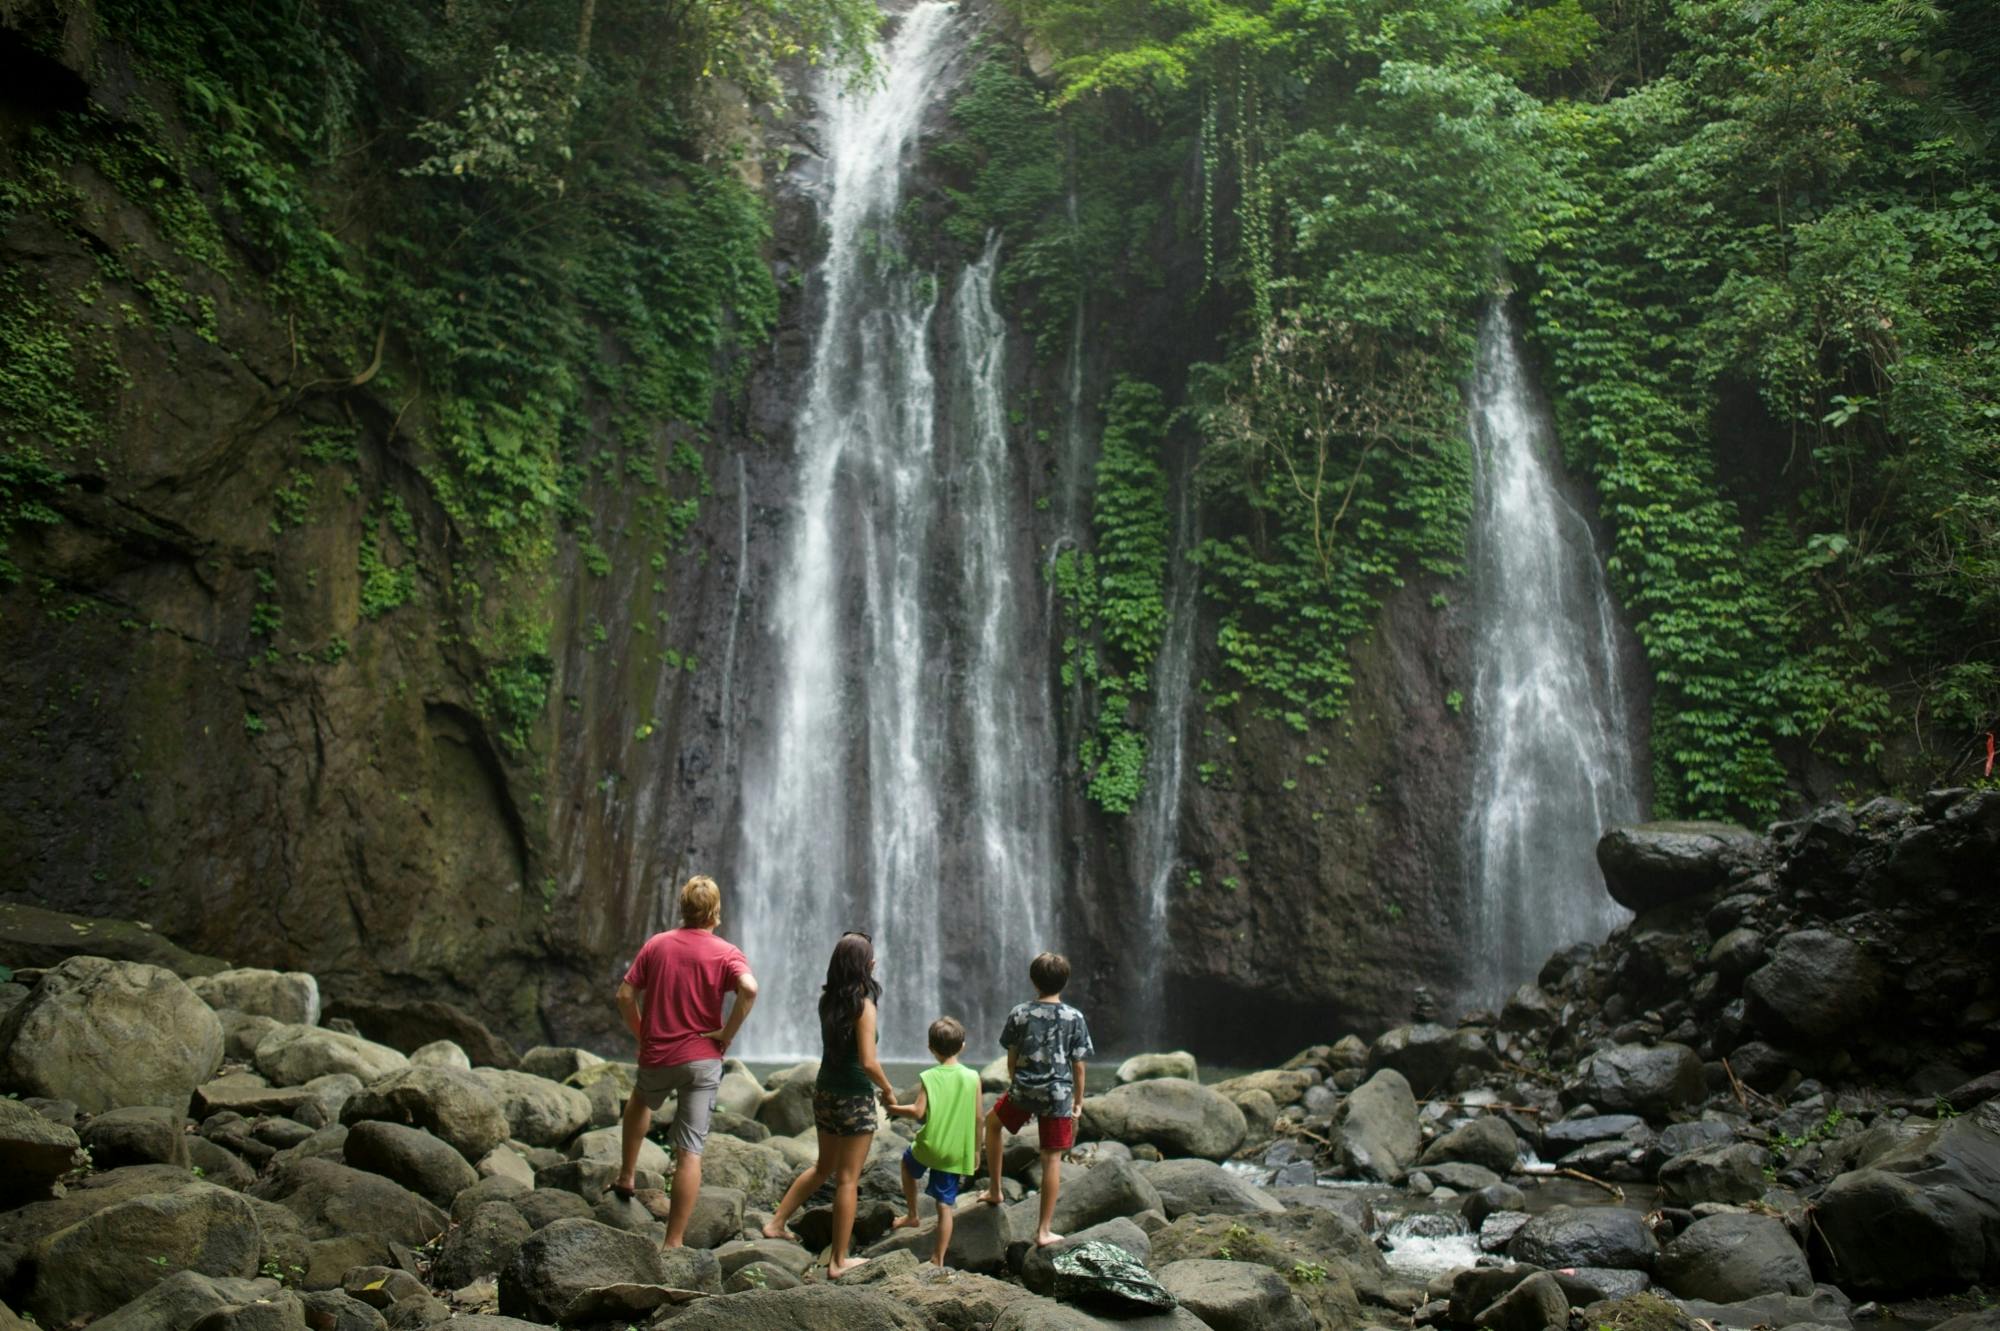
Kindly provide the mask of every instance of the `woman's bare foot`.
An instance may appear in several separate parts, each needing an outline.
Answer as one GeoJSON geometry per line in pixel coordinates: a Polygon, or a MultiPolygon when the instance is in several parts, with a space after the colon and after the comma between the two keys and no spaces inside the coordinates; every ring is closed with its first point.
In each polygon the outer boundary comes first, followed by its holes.
{"type": "Polygon", "coordinates": [[[759,1232],[765,1238],[776,1240],[785,1240],[797,1243],[802,1243],[800,1237],[793,1231],[779,1224],[774,1220],[761,1228],[759,1232]]]}
{"type": "Polygon", "coordinates": [[[892,1230],[920,1228],[922,1221],[915,1215],[906,1215],[893,1221],[892,1230]]]}
{"type": "Polygon", "coordinates": [[[829,1280],[837,1280],[868,1262],[868,1258],[851,1257],[844,1262],[829,1264],[827,1270],[829,1280]]]}
{"type": "Polygon", "coordinates": [[[990,1206],[1001,1206],[1005,1204],[1005,1196],[996,1191],[990,1191],[981,1195],[979,1200],[984,1204],[990,1206]]]}
{"type": "Polygon", "coordinates": [[[1063,1241],[1064,1236],[1043,1229],[1036,1237],[1036,1243],[1038,1247],[1046,1247],[1063,1241]]]}

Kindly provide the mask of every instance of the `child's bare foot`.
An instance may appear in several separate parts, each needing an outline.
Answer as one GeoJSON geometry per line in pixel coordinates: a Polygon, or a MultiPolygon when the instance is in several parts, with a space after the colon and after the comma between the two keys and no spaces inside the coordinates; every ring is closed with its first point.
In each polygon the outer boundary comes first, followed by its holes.
{"type": "Polygon", "coordinates": [[[1063,1241],[1063,1236],[1044,1229],[1037,1234],[1036,1243],[1038,1247],[1046,1247],[1063,1241]]]}
{"type": "Polygon", "coordinates": [[[916,1215],[912,1214],[895,1219],[892,1224],[892,1229],[912,1229],[920,1227],[922,1222],[916,1215]]]}
{"type": "Polygon", "coordinates": [[[844,1262],[835,1264],[829,1264],[827,1270],[829,1280],[837,1280],[868,1262],[867,1258],[852,1257],[844,1262]]]}
{"type": "Polygon", "coordinates": [[[778,1240],[786,1240],[797,1243],[803,1242],[796,1233],[773,1220],[761,1228],[759,1232],[764,1238],[778,1240]]]}
{"type": "Polygon", "coordinates": [[[1005,1204],[1004,1195],[997,1191],[990,1191],[981,1195],[979,1200],[984,1204],[990,1206],[1001,1206],[1005,1204]]]}

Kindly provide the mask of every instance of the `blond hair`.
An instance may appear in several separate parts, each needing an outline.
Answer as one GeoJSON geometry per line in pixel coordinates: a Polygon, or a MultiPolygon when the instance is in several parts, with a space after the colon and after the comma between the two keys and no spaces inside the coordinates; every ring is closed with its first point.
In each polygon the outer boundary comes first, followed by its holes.
{"type": "Polygon", "coordinates": [[[683,928],[713,928],[720,921],[720,890],[716,883],[706,875],[697,875],[690,878],[679,890],[679,907],[683,928]]]}

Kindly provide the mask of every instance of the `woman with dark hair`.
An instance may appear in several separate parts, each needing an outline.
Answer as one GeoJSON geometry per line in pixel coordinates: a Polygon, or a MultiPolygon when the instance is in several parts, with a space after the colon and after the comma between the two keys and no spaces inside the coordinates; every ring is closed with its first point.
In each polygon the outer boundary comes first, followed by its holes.
{"type": "Polygon", "coordinates": [[[823,1054],[812,1100],[818,1139],[818,1160],[791,1185],[763,1233],[765,1237],[798,1239],[784,1223],[830,1176],[835,1184],[829,1277],[837,1278],[867,1260],[848,1258],[859,1178],[874,1140],[877,1092],[884,1107],[896,1106],[895,1091],[881,1067],[876,1052],[877,1008],[882,986],[874,979],[875,957],[871,941],[865,933],[851,932],[842,935],[833,950],[819,1004],[823,1054]]]}

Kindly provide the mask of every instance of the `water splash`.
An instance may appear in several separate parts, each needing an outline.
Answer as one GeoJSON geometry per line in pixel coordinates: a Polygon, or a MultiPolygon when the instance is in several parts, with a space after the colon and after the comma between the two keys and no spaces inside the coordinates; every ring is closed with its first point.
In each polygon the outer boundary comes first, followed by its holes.
{"type": "Polygon", "coordinates": [[[1472,996],[1491,1002],[1534,973],[1547,954],[1574,941],[1601,938],[1628,916],[1606,893],[1593,850],[1603,829],[1638,815],[1637,785],[1618,668],[1617,621],[1591,525],[1566,491],[1546,410],[1532,394],[1520,361],[1515,332],[1504,306],[1496,303],[1483,318],[1470,408],[1475,504],[1471,544],[1477,607],[1477,669],[1472,703],[1477,764],[1467,842],[1474,912],[1472,996]]]}

